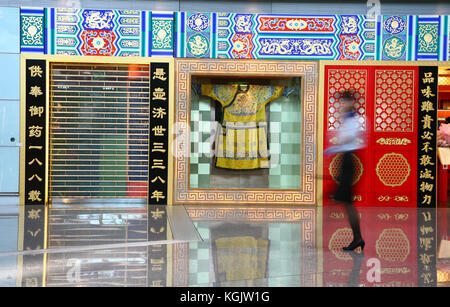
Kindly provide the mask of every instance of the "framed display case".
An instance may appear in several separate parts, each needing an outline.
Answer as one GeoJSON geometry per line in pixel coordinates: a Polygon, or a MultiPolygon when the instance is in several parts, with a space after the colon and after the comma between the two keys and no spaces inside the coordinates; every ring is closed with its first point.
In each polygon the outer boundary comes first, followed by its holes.
{"type": "Polygon", "coordinates": [[[288,205],[317,203],[316,173],[318,168],[317,149],[318,126],[317,84],[318,63],[297,61],[246,60],[179,59],[175,61],[176,71],[176,90],[174,117],[174,135],[172,151],[174,164],[173,204],[281,204],[288,205]]]}

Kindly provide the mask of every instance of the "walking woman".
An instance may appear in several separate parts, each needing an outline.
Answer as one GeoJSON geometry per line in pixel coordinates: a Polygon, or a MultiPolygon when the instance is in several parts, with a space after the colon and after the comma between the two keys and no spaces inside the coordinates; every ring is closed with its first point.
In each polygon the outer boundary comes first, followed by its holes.
{"type": "Polygon", "coordinates": [[[353,199],[352,187],[353,183],[354,167],[352,153],[364,146],[361,142],[362,138],[359,121],[359,117],[354,109],[354,99],[351,91],[347,91],[342,94],[341,121],[341,125],[338,130],[338,144],[326,150],[325,154],[341,153],[343,157],[338,178],[338,186],[333,196],[334,200],[339,203],[344,203],[348,218],[353,234],[353,240],[349,246],[343,248],[343,250],[350,251],[355,249],[360,246],[363,251],[365,243],[362,237],[360,229],[360,221],[358,212],[352,203],[353,199]]]}

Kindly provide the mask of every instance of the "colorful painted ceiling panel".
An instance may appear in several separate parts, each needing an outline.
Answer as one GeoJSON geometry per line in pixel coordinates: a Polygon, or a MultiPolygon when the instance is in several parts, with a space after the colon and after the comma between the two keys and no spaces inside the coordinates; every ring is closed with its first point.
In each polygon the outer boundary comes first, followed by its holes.
{"type": "Polygon", "coordinates": [[[25,52],[44,53],[45,38],[44,31],[45,24],[44,17],[44,9],[40,8],[29,8],[25,7],[21,9],[20,20],[21,26],[20,33],[21,37],[20,40],[21,48],[21,52],[25,52]]]}
{"type": "Polygon", "coordinates": [[[56,54],[79,55],[116,56],[145,56],[148,54],[145,34],[147,29],[145,27],[148,16],[145,11],[127,10],[99,10],[77,9],[55,9],[51,8],[45,10],[47,21],[47,34],[50,39],[47,42],[47,53],[56,54]]]}
{"type": "Polygon", "coordinates": [[[52,54],[127,56],[170,56],[188,58],[284,59],[371,60],[448,60],[450,55],[449,37],[450,33],[449,16],[378,16],[371,18],[363,15],[293,15],[223,13],[136,11],[138,10],[99,10],[79,9],[31,8],[23,7],[21,11],[21,52],[34,52],[52,54]]]}
{"type": "Polygon", "coordinates": [[[202,13],[180,12],[175,12],[176,32],[176,57],[197,58],[217,58],[217,45],[216,41],[217,35],[217,13],[202,13]]]}
{"type": "Polygon", "coordinates": [[[166,12],[151,12],[151,31],[148,36],[151,42],[151,56],[174,56],[174,14],[166,12]]]}

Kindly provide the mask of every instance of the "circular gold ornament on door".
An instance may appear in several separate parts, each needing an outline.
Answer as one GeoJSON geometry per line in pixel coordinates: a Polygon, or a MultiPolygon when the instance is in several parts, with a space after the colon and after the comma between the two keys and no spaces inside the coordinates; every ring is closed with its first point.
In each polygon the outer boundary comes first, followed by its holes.
{"type": "MultiPolygon", "coordinates": [[[[332,178],[336,183],[338,183],[338,179],[340,167],[341,164],[343,159],[343,154],[339,153],[334,157],[329,166],[329,171],[332,178]]],[[[363,165],[360,160],[355,154],[351,154],[352,156],[353,165],[354,169],[354,175],[352,183],[352,185],[356,184],[360,179],[362,175],[364,170],[363,165]]]]}
{"type": "Polygon", "coordinates": [[[384,229],[377,239],[376,244],[376,252],[379,257],[384,260],[392,262],[404,262],[407,258],[410,253],[410,243],[406,235],[402,229],[396,228],[392,228],[390,229],[384,229]]]}
{"type": "Polygon", "coordinates": [[[381,157],[377,164],[376,169],[376,173],[381,182],[385,185],[391,187],[400,186],[406,181],[410,174],[411,170],[410,166],[406,158],[402,154],[396,153],[389,153],[381,157]]]}
{"type": "Polygon", "coordinates": [[[330,251],[340,260],[352,260],[351,256],[341,248],[347,246],[352,242],[353,238],[353,233],[351,229],[352,228],[340,228],[335,231],[330,239],[329,244],[328,246],[330,251]]]}

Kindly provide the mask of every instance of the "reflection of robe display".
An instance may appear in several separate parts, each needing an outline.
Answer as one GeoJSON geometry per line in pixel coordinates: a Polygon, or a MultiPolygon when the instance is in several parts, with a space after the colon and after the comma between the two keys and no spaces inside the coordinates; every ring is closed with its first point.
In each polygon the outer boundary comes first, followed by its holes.
{"type": "Polygon", "coordinates": [[[219,275],[219,281],[235,281],[259,279],[265,278],[266,272],[269,241],[265,239],[248,236],[241,237],[221,238],[215,240],[217,251],[217,262],[218,266],[217,270],[219,275]]]}
{"type": "Polygon", "coordinates": [[[269,156],[267,142],[267,128],[265,110],[265,105],[282,95],[285,86],[247,85],[243,90],[241,86],[234,84],[202,84],[201,93],[217,101],[221,104],[223,111],[223,120],[217,133],[216,142],[216,166],[229,169],[246,169],[269,168],[269,156]]]}

